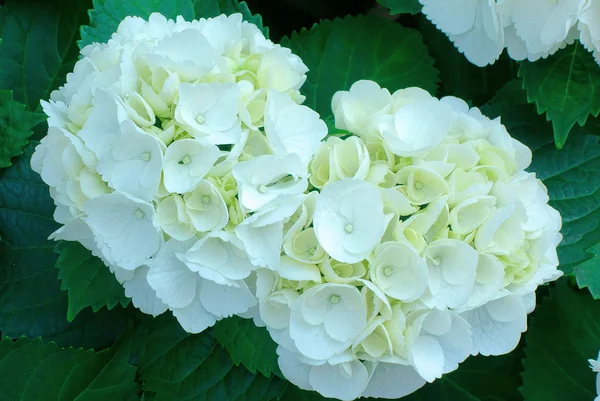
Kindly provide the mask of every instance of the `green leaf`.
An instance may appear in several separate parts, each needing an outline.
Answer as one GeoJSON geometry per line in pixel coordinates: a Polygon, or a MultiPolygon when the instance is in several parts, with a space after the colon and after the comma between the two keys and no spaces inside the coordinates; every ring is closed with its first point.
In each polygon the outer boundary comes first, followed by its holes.
{"type": "Polygon", "coordinates": [[[437,90],[438,72],[433,66],[434,61],[428,54],[419,32],[403,27],[397,23],[374,16],[348,17],[343,19],[325,20],[311,29],[292,34],[290,38],[282,38],[282,45],[288,47],[303,60],[308,67],[307,80],[300,90],[307,98],[304,104],[314,109],[324,118],[330,114],[332,96],[336,91],[349,89],[354,82],[362,79],[373,80],[391,91],[413,86],[418,86],[434,94],[437,90]]]}
{"type": "Polygon", "coordinates": [[[12,168],[0,170],[0,256],[0,328],[4,334],[15,337],[21,335],[34,336],[53,333],[64,320],[64,312],[66,308],[66,295],[60,290],[54,266],[57,258],[53,251],[54,244],[46,239],[50,234],[57,229],[58,225],[53,219],[54,204],[48,193],[48,188],[29,167],[29,161],[35,145],[31,144],[26,147],[23,155],[15,159],[12,168]]]}
{"type": "Polygon", "coordinates": [[[581,288],[588,288],[594,299],[600,299],[600,243],[598,243],[586,251],[594,255],[592,258],[572,268],[576,278],[578,286],[581,288]]]}
{"type": "Polygon", "coordinates": [[[195,335],[184,332],[174,318],[165,314],[141,324],[135,338],[136,352],[138,359],[139,377],[143,384],[145,392],[154,394],[152,400],[157,401],[203,400],[212,401],[267,401],[281,397],[287,383],[277,378],[267,378],[258,373],[253,374],[240,366],[236,368],[225,350],[220,347],[208,331],[195,335]]]}
{"type": "Polygon", "coordinates": [[[134,382],[136,368],[128,364],[128,354],[121,349],[114,352],[107,350],[98,353],[71,348],[61,349],[54,343],[44,344],[39,338],[31,340],[22,338],[15,342],[5,337],[0,343],[0,399],[5,400],[37,401],[42,400],[59,400],[100,401],[104,400],[119,401],[128,401],[138,392],[138,385],[134,382]]]}
{"type": "Polygon", "coordinates": [[[277,346],[270,336],[267,330],[263,327],[257,327],[251,319],[243,319],[236,316],[218,321],[213,330],[213,333],[219,344],[227,350],[231,358],[236,365],[241,364],[252,373],[256,373],[257,370],[265,376],[270,377],[272,372],[283,378],[278,367],[276,350],[277,346]]]}
{"type": "Polygon", "coordinates": [[[13,100],[13,95],[12,91],[4,90],[0,90],[0,168],[4,168],[11,165],[10,159],[15,156],[22,154],[22,148],[28,143],[28,139],[33,133],[31,129],[36,125],[45,119],[45,115],[31,112],[22,104],[13,100]]]}
{"type": "Polygon", "coordinates": [[[391,15],[407,13],[413,14],[417,14],[421,12],[422,6],[418,0],[377,0],[379,4],[385,7],[390,9],[390,13],[391,15]]]}
{"type": "Polygon", "coordinates": [[[145,0],[133,1],[111,0],[94,0],[94,7],[90,12],[90,25],[81,27],[81,35],[82,39],[79,43],[80,48],[95,42],[105,43],[117,29],[120,22],[127,16],[138,16],[146,19],[154,12],[158,12],[171,19],[181,15],[184,19],[189,21],[194,19],[214,17],[223,14],[242,13],[244,20],[256,24],[268,38],[268,30],[262,26],[262,19],[259,15],[253,16],[244,1],[240,3],[236,0],[145,0]]]}
{"type": "Polygon", "coordinates": [[[550,292],[550,297],[544,300],[537,310],[531,326],[525,336],[525,351],[522,393],[527,401],[593,400],[596,395],[595,380],[597,375],[589,368],[588,359],[596,359],[600,345],[600,303],[593,300],[586,291],[578,291],[570,286],[566,280],[561,280],[550,292]]]}
{"type": "Polygon", "coordinates": [[[39,100],[49,98],[50,92],[64,83],[66,74],[72,70],[78,56],[77,42],[79,25],[87,21],[86,11],[90,3],[78,0],[35,1],[8,0],[0,10],[0,24],[2,43],[0,47],[0,88],[13,90],[15,100],[22,102],[31,110],[40,110],[39,100]]]}
{"type": "Polygon", "coordinates": [[[0,257],[0,330],[4,336],[17,337],[24,335],[30,337],[40,336],[49,340],[54,340],[63,345],[84,346],[88,348],[103,348],[111,344],[121,331],[133,314],[130,310],[118,308],[110,314],[104,308],[98,314],[82,312],[70,325],[66,318],[67,310],[67,292],[61,291],[55,264],[58,256],[54,251],[55,244],[46,238],[59,227],[52,217],[54,209],[54,204],[48,193],[48,188],[30,168],[29,162],[35,144],[31,143],[24,148],[24,154],[15,158],[13,166],[0,171],[0,257]]]}
{"type": "Polygon", "coordinates": [[[577,41],[572,45],[559,51],[550,57],[533,62],[523,62],[518,73],[524,80],[524,85],[530,102],[535,102],[539,114],[546,112],[546,118],[552,123],[556,145],[559,149],[563,147],[571,130],[576,123],[583,127],[590,114],[597,117],[600,112],[600,70],[592,55],[577,41]]]}
{"type": "Polygon", "coordinates": [[[424,15],[419,18],[418,26],[431,55],[435,60],[435,66],[440,72],[441,84],[440,95],[450,95],[459,97],[476,105],[484,104],[508,81],[516,76],[518,65],[505,53],[493,65],[482,68],[470,63],[456,48],[446,35],[438,29],[424,15]]]}
{"type": "Polygon", "coordinates": [[[109,310],[119,303],[125,308],[131,300],[125,296],[123,287],[100,259],[94,256],[87,249],[77,242],[70,242],[60,241],[54,250],[60,254],[56,265],[60,270],[58,276],[62,281],[61,289],[68,291],[68,302],[67,319],[71,322],[82,309],[91,306],[95,313],[105,305],[109,310]]]}

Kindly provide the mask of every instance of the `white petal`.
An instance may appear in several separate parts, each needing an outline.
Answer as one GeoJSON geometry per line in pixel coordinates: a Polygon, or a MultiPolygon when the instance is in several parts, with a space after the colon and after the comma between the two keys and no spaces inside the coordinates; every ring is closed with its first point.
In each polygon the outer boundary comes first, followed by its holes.
{"type": "Polygon", "coordinates": [[[155,291],[149,285],[146,278],[148,270],[148,266],[143,266],[135,270],[135,275],[131,280],[127,281],[123,284],[125,289],[125,295],[132,299],[133,304],[144,313],[153,315],[154,317],[164,313],[167,309],[167,305],[162,302],[156,295],[155,291]]]}
{"type": "Polygon", "coordinates": [[[464,317],[471,326],[472,335],[474,347],[474,353],[480,353],[485,356],[494,355],[502,355],[511,352],[518,344],[521,337],[521,333],[526,331],[527,327],[527,323],[526,310],[519,296],[512,295],[507,295],[480,307],[462,314],[461,316],[464,317]]]}
{"type": "Polygon", "coordinates": [[[114,144],[121,135],[121,123],[126,120],[127,114],[121,102],[116,100],[111,94],[100,88],[97,88],[95,93],[93,109],[85,124],[78,135],[84,142],[88,148],[94,152],[99,158],[104,156],[113,148],[114,144]]]}
{"type": "MultiPolygon", "coordinates": [[[[199,293],[197,293],[193,301],[187,307],[176,309],[178,308],[173,309],[173,314],[177,319],[180,324],[185,331],[191,333],[199,333],[212,326],[217,322],[217,317],[205,309],[201,301],[199,293]]],[[[197,291],[200,291],[201,286],[198,286],[197,291]]]]}
{"type": "Polygon", "coordinates": [[[369,383],[363,393],[363,397],[385,398],[394,399],[403,397],[414,392],[423,386],[426,382],[415,370],[413,367],[390,363],[378,362],[371,376],[369,383]]]}
{"type": "Polygon", "coordinates": [[[318,196],[315,210],[313,223],[316,237],[323,248],[330,256],[339,261],[349,263],[355,263],[365,258],[380,241],[387,226],[387,220],[383,212],[383,202],[381,194],[375,186],[364,181],[358,180],[343,180],[327,186],[318,196]]]}
{"type": "Polygon", "coordinates": [[[319,117],[318,113],[305,106],[298,105],[285,94],[270,90],[267,96],[267,102],[265,112],[265,133],[274,151],[275,155],[282,156],[292,153],[298,154],[306,166],[317,150],[321,140],[327,135],[327,126],[319,117]]]}
{"type": "Polygon", "coordinates": [[[309,381],[314,390],[326,397],[333,397],[341,400],[350,401],[359,397],[367,385],[369,376],[366,368],[360,361],[356,360],[344,364],[334,365],[327,363],[319,366],[315,366],[310,369],[309,376],[309,381]]]}
{"type": "Polygon", "coordinates": [[[158,297],[171,308],[182,308],[190,305],[196,295],[196,289],[200,279],[197,273],[192,272],[187,266],[176,257],[176,253],[181,253],[185,252],[195,243],[194,239],[182,242],[170,238],[163,246],[156,256],[149,269],[147,279],[150,286],[155,290],[158,297]]]}
{"type": "Polygon", "coordinates": [[[306,390],[313,390],[313,389],[309,382],[309,374],[311,367],[310,365],[302,363],[296,355],[279,346],[277,349],[278,359],[278,364],[285,378],[301,389],[306,390]]]}
{"type": "Polygon", "coordinates": [[[412,363],[419,374],[427,381],[432,382],[437,378],[442,376],[444,364],[444,355],[443,350],[437,340],[429,336],[419,336],[410,350],[412,363]]]}
{"type": "Polygon", "coordinates": [[[200,292],[200,297],[202,304],[206,310],[215,315],[219,319],[223,317],[229,317],[235,314],[246,312],[250,308],[257,304],[257,300],[249,290],[245,283],[241,282],[239,287],[220,285],[209,280],[204,280],[200,292]]]}
{"type": "Polygon", "coordinates": [[[110,262],[116,264],[125,269],[132,269],[144,263],[158,251],[162,241],[162,237],[156,221],[153,205],[119,192],[114,192],[110,194],[100,196],[87,202],[83,207],[83,211],[87,213],[85,220],[95,234],[98,245],[110,262]]]}
{"type": "Polygon", "coordinates": [[[220,153],[217,146],[203,144],[196,140],[192,139],[183,139],[174,142],[168,147],[165,154],[164,171],[164,183],[165,187],[169,192],[176,193],[184,193],[192,191],[210,170],[219,157],[220,153]]]}

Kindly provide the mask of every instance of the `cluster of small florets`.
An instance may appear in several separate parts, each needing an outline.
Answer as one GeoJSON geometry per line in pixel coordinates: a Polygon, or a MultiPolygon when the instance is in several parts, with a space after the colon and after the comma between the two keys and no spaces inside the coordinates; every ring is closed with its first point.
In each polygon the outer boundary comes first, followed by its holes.
{"type": "Polygon", "coordinates": [[[187,331],[200,332],[220,318],[247,311],[257,301],[243,280],[261,265],[260,251],[248,252],[252,244],[251,228],[279,194],[302,194],[307,188],[307,165],[328,130],[315,112],[300,104],[304,98],[298,91],[306,78],[307,67],[290,50],[268,41],[256,26],[243,21],[240,14],[187,22],[179,18],[175,22],[155,13],[147,21],[136,17],[126,17],[108,43],[85,46],[73,72],[67,75],[67,83],[52,94],[50,102],[43,102],[50,129],[32,157],[31,165],[48,185],[56,205],[55,221],[65,225],[52,235],[53,239],[78,240],[108,265],[137,307],[155,316],[170,308],[187,331]]]}
{"type": "Polygon", "coordinates": [[[279,268],[256,271],[260,318],[278,344],[279,364],[285,376],[301,388],[315,390],[328,397],[350,400],[360,396],[394,398],[403,396],[453,370],[471,354],[498,355],[512,351],[526,328],[526,315],[534,309],[536,286],[559,277],[556,247],[561,239],[559,213],[548,205],[547,190],[534,174],[523,171],[531,161],[531,151],[510,136],[499,120],[490,120],[461,100],[449,97],[438,100],[417,87],[391,93],[371,81],[359,81],[347,92],[338,92],[333,100],[336,128],[347,131],[327,139],[320,147],[310,165],[310,183],[320,194],[311,193],[285,226],[283,251],[279,268]]]}
{"type": "Polygon", "coordinates": [[[600,65],[600,0],[562,0],[558,1],[506,0],[449,1],[443,0],[419,0],[423,7],[423,13],[454,42],[455,46],[473,63],[479,66],[495,63],[505,47],[512,59],[534,61],[548,56],[578,39],[594,56],[600,65]]]}

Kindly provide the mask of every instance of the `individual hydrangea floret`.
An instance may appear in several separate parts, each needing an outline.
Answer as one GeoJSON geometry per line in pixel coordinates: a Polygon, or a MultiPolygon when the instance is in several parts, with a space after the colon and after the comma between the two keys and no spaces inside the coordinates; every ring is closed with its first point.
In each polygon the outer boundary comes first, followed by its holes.
{"type": "Polygon", "coordinates": [[[51,236],[57,240],[79,241],[104,261],[139,309],[155,316],[170,309],[186,331],[196,333],[233,314],[243,314],[257,305],[256,297],[245,281],[260,266],[278,267],[283,241],[283,223],[304,199],[308,183],[308,165],[328,129],[317,113],[300,104],[304,99],[299,90],[306,78],[307,67],[291,51],[268,40],[255,25],[242,21],[242,14],[190,21],[170,20],[155,12],[148,20],[128,16],[106,44],[95,43],[85,47],[66,84],[41,103],[48,117],[49,131],[32,156],[31,166],[50,187],[50,193],[56,205],[55,220],[64,225],[51,236]],[[267,259],[257,245],[267,245],[276,258],[267,259]]]}
{"type": "Polygon", "coordinates": [[[371,81],[358,81],[349,91],[336,93],[331,104],[339,131],[321,144],[309,166],[310,197],[283,221],[284,245],[278,266],[254,271],[258,308],[255,322],[265,325],[278,346],[279,365],[284,376],[302,389],[314,390],[325,396],[345,400],[367,397],[400,398],[452,371],[470,355],[502,355],[514,350],[527,326],[527,316],[534,308],[536,287],[560,277],[556,248],[561,239],[561,217],[549,204],[546,188],[533,174],[525,171],[531,161],[531,150],[510,136],[498,118],[492,121],[460,99],[449,97],[438,99],[415,87],[391,93],[371,81]]]}

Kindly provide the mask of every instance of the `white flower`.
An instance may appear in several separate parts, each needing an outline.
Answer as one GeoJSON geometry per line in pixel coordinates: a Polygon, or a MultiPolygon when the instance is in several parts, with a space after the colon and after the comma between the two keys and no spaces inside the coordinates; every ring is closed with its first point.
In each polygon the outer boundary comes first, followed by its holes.
{"type": "Polygon", "coordinates": [[[366,182],[358,180],[343,180],[327,186],[319,195],[314,214],[314,223],[315,234],[320,244],[327,253],[337,260],[348,263],[355,263],[365,258],[379,242],[385,231],[388,221],[383,212],[383,203],[381,195],[375,186],[366,182]]]}
{"type": "Polygon", "coordinates": [[[403,397],[414,392],[423,386],[426,382],[415,370],[412,366],[407,366],[395,363],[375,362],[368,385],[365,389],[362,395],[366,397],[394,399],[403,397]]]}
{"type": "Polygon", "coordinates": [[[340,180],[349,178],[362,180],[366,179],[369,172],[370,162],[371,162],[368,150],[364,142],[358,137],[353,136],[344,140],[334,137],[328,139],[332,146],[332,150],[329,161],[330,175],[329,183],[333,180],[340,180]]]}
{"type": "Polygon", "coordinates": [[[192,191],[210,170],[218,159],[221,154],[217,146],[208,144],[203,144],[199,141],[192,139],[182,139],[171,144],[165,152],[163,172],[165,189],[170,192],[183,194],[192,191]]]}
{"type": "Polygon", "coordinates": [[[526,212],[523,206],[520,202],[515,202],[502,207],[490,214],[477,231],[474,242],[477,250],[482,252],[486,252],[498,255],[508,255],[515,252],[524,245],[525,235],[523,225],[526,221],[526,212]]]}
{"type": "Polygon", "coordinates": [[[298,154],[306,166],[317,150],[321,141],[327,133],[327,125],[319,118],[319,114],[305,106],[298,105],[294,102],[288,96],[270,89],[267,95],[267,100],[265,112],[265,133],[275,155],[282,157],[292,153],[298,154]]]}
{"type": "Polygon", "coordinates": [[[186,29],[180,32],[176,32],[169,36],[165,37],[156,43],[156,45],[147,55],[149,61],[154,65],[158,67],[163,67],[178,74],[181,80],[185,82],[192,82],[204,77],[209,72],[212,70],[216,63],[217,55],[215,51],[210,45],[205,36],[198,29],[186,29]]]}
{"type": "MultiPolygon", "coordinates": [[[[256,74],[258,83],[262,88],[275,90],[281,93],[287,93],[293,91],[297,91],[302,85],[306,79],[306,73],[308,69],[298,56],[291,54],[290,49],[279,47],[275,47],[264,53],[259,63],[256,74]]],[[[300,104],[304,97],[302,97],[299,102],[300,104]]]]}
{"type": "Polygon", "coordinates": [[[99,87],[95,93],[93,108],[87,120],[78,135],[89,149],[95,153],[98,158],[101,158],[108,154],[113,148],[115,143],[121,136],[122,123],[127,119],[127,113],[122,102],[109,93],[99,87]]]}
{"type": "Polygon", "coordinates": [[[255,268],[250,262],[241,242],[236,236],[223,231],[218,231],[209,233],[199,240],[188,250],[184,253],[177,254],[177,257],[188,266],[191,271],[197,272],[204,279],[213,281],[218,284],[222,285],[239,286],[239,281],[248,277],[255,268]]]}
{"type": "Polygon", "coordinates": [[[471,352],[473,347],[468,324],[463,318],[452,312],[432,309],[434,310],[423,312],[413,312],[409,319],[412,329],[418,332],[410,349],[410,361],[420,376],[429,382],[433,382],[436,378],[440,378],[442,374],[450,372],[456,369],[459,363],[465,360],[471,352]]]}
{"type": "Polygon", "coordinates": [[[125,192],[146,201],[151,201],[157,193],[163,165],[163,144],[156,138],[142,131],[130,121],[124,121],[121,125],[122,134],[114,143],[112,152],[105,154],[98,162],[97,169],[109,186],[116,190],[125,192]]]}
{"type": "Polygon", "coordinates": [[[430,203],[441,196],[450,192],[447,184],[443,177],[434,171],[430,169],[413,165],[402,168],[397,175],[398,183],[404,185],[406,194],[411,203],[415,205],[421,205],[430,203]]]}
{"type": "Polygon", "coordinates": [[[249,210],[257,210],[281,195],[295,195],[303,193],[307,188],[306,171],[300,158],[297,154],[293,153],[283,157],[279,157],[267,155],[257,157],[250,161],[237,164],[233,167],[233,175],[237,181],[240,201],[243,207],[249,210]]]}
{"type": "Polygon", "coordinates": [[[216,231],[223,229],[229,220],[228,207],[218,189],[209,180],[201,180],[193,191],[184,196],[186,211],[194,228],[199,231],[203,232],[216,231]]]}
{"type": "Polygon", "coordinates": [[[478,260],[478,254],[473,248],[461,241],[452,239],[441,239],[431,243],[425,249],[423,256],[427,264],[429,276],[428,290],[424,295],[422,299],[426,305],[440,309],[462,307],[468,300],[474,287],[478,260]]]}
{"type": "Polygon", "coordinates": [[[182,197],[177,194],[171,194],[160,202],[156,207],[157,217],[159,223],[163,231],[168,235],[180,241],[184,241],[191,238],[196,234],[197,230],[192,224],[190,217],[186,211],[186,204],[182,197]]]}
{"type": "Polygon", "coordinates": [[[149,203],[137,199],[125,193],[114,192],[110,194],[103,195],[89,201],[83,206],[83,210],[87,215],[84,219],[94,233],[96,242],[105,258],[113,264],[125,269],[132,270],[145,263],[158,251],[163,242],[153,206],[149,203]]]}
{"type": "Polygon", "coordinates": [[[163,118],[168,118],[171,114],[170,108],[174,101],[179,90],[180,80],[179,76],[163,67],[156,67],[150,74],[147,80],[140,79],[141,93],[145,102],[149,104],[156,116],[163,118]]]}
{"type": "Polygon", "coordinates": [[[209,280],[202,279],[198,273],[191,270],[177,258],[177,254],[185,253],[194,244],[194,240],[182,242],[171,239],[165,243],[151,265],[147,278],[149,284],[156,292],[156,296],[162,300],[169,308],[185,330],[192,333],[198,333],[213,325],[216,321],[237,313],[243,313],[257,303],[245,284],[239,282],[239,287],[231,286],[223,286],[209,280]],[[227,302],[222,301],[227,298],[227,302]]]}
{"type": "Polygon", "coordinates": [[[155,317],[163,313],[167,310],[167,305],[158,298],[155,291],[150,287],[147,280],[148,266],[141,266],[135,270],[133,277],[127,280],[122,283],[124,287],[126,296],[132,299],[132,302],[136,308],[140,309],[144,313],[149,314],[155,317]]]}
{"type": "Polygon", "coordinates": [[[349,131],[364,138],[373,135],[375,128],[372,123],[377,121],[377,117],[392,113],[392,97],[389,91],[372,81],[361,80],[354,83],[351,87],[349,91],[339,91],[334,94],[332,101],[332,108],[335,118],[335,124],[336,128],[349,131]]]}
{"type": "Polygon", "coordinates": [[[284,252],[290,257],[302,263],[316,264],[326,261],[327,255],[318,242],[313,228],[308,228],[288,238],[284,245],[284,252]]]}
{"type": "Polygon", "coordinates": [[[450,107],[436,99],[431,99],[409,104],[402,107],[393,115],[378,125],[385,143],[393,153],[399,156],[422,156],[434,147],[440,144],[449,131],[452,115],[450,107]]]}
{"type": "Polygon", "coordinates": [[[392,298],[405,302],[411,302],[418,299],[426,289],[428,280],[427,266],[425,262],[408,243],[397,242],[385,242],[376,248],[374,254],[374,258],[370,265],[369,270],[372,282],[378,286],[385,294],[392,298]]]}
{"type": "Polygon", "coordinates": [[[281,370],[285,377],[297,386],[303,389],[316,391],[328,398],[334,398],[345,401],[351,401],[361,396],[369,381],[369,373],[364,364],[355,359],[334,363],[328,363],[330,362],[310,364],[303,362],[297,355],[290,352],[280,346],[276,349],[279,356],[278,362],[281,370]]]}
{"type": "Polygon", "coordinates": [[[267,267],[276,271],[279,267],[282,249],[283,233],[283,223],[284,219],[288,218],[295,212],[305,199],[303,194],[291,196],[281,196],[273,201],[264,206],[251,216],[247,218],[236,227],[235,232],[238,237],[244,244],[245,248],[252,263],[256,266],[267,267]]]}
{"type": "Polygon", "coordinates": [[[507,354],[516,348],[521,338],[521,333],[526,331],[527,327],[527,312],[520,296],[509,294],[503,294],[497,299],[491,301],[477,308],[461,314],[461,316],[470,324],[474,348],[472,353],[475,354],[479,353],[486,356],[507,354]]]}
{"type": "Polygon", "coordinates": [[[231,83],[210,83],[192,84],[182,83],[179,87],[179,98],[175,112],[175,118],[178,123],[187,129],[189,133],[196,138],[211,144],[234,144],[239,141],[242,133],[240,122],[237,115],[238,109],[238,99],[240,92],[238,85],[231,83]]]}
{"type": "Polygon", "coordinates": [[[360,292],[353,286],[338,284],[320,284],[306,291],[294,302],[292,309],[289,330],[296,347],[306,357],[318,360],[326,360],[345,350],[362,331],[366,324],[366,307],[360,292]]]}

